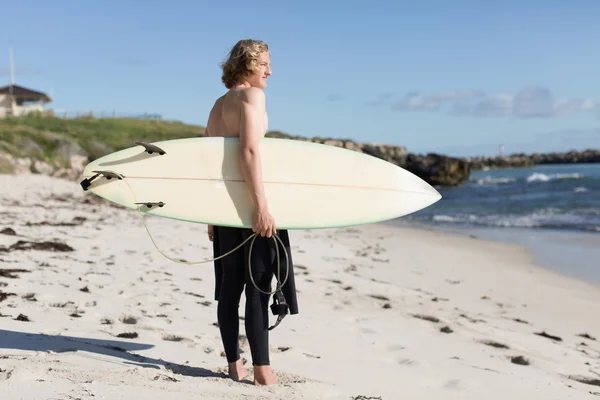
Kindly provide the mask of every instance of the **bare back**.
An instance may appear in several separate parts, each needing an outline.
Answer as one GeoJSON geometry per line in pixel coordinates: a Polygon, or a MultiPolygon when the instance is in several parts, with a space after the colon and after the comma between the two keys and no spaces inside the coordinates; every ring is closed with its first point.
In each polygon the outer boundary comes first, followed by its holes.
{"type": "MultiPolygon", "coordinates": [[[[210,112],[207,127],[207,136],[236,137],[240,135],[241,114],[242,104],[246,96],[243,89],[232,89],[216,100],[215,104],[210,112]]],[[[264,136],[268,128],[268,117],[266,111],[264,113],[262,135],[264,136]]]]}

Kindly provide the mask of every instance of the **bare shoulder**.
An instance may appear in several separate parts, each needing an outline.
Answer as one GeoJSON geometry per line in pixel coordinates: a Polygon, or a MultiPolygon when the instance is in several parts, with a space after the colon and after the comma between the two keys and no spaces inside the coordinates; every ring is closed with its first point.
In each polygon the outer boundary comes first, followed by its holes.
{"type": "Polygon", "coordinates": [[[215,112],[217,110],[221,108],[225,99],[225,95],[222,96],[216,99],[211,110],[211,114],[215,112]]]}
{"type": "Polygon", "coordinates": [[[215,101],[209,113],[207,124],[205,131],[205,136],[211,136],[211,133],[215,133],[219,128],[219,117],[221,113],[222,104],[225,96],[221,96],[215,101]]]}
{"type": "Polygon", "coordinates": [[[265,101],[265,95],[264,91],[259,88],[254,87],[250,87],[242,90],[241,93],[242,101],[255,105],[264,105],[265,101]]]}

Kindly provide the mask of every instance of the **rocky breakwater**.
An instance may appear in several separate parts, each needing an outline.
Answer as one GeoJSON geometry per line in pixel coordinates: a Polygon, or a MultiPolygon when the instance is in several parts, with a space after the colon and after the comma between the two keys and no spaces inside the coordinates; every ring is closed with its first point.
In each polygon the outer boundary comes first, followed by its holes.
{"type": "Polygon", "coordinates": [[[470,172],[470,164],[463,160],[459,159],[432,153],[425,155],[410,154],[405,147],[381,144],[358,143],[351,140],[327,139],[313,138],[289,137],[290,139],[306,141],[345,148],[367,154],[384,160],[399,166],[413,173],[430,184],[436,186],[457,186],[469,178],[470,172]]]}
{"type": "MultiPolygon", "coordinates": [[[[37,173],[74,180],[78,180],[85,165],[94,159],[117,150],[101,143],[94,142],[92,148],[94,154],[90,154],[77,143],[59,135],[49,132],[39,133],[40,142],[29,139],[23,139],[20,144],[20,149],[14,149],[10,152],[6,151],[0,145],[0,173],[37,173]],[[44,143],[44,149],[40,144],[44,143]]],[[[432,185],[439,186],[456,186],[468,179],[470,172],[470,164],[464,160],[436,154],[419,155],[408,153],[406,147],[381,144],[363,144],[350,140],[311,138],[306,138],[284,134],[277,132],[271,132],[266,136],[285,138],[294,140],[307,141],[340,147],[374,156],[399,166],[413,173],[432,185]]]]}
{"type": "Polygon", "coordinates": [[[474,170],[529,167],[537,165],[548,164],[566,164],[589,163],[600,163],[600,150],[596,149],[590,149],[582,151],[556,152],[549,153],[515,154],[503,157],[482,157],[466,158],[465,161],[469,163],[474,170]]]}
{"type": "Polygon", "coordinates": [[[588,163],[600,163],[600,149],[589,149],[582,151],[571,151],[563,153],[549,153],[541,154],[535,153],[530,156],[531,160],[536,164],[565,164],[588,163]]]}

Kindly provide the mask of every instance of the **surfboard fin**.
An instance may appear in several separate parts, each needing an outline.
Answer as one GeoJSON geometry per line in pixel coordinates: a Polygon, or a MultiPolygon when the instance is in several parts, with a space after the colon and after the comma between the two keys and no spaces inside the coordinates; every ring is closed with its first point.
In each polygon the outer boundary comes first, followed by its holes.
{"type": "Polygon", "coordinates": [[[151,208],[154,206],[162,207],[167,204],[161,201],[159,202],[137,202],[133,204],[139,204],[144,205],[149,208],[151,208]]]}
{"type": "Polygon", "coordinates": [[[161,155],[167,154],[164,150],[157,146],[153,144],[140,141],[136,141],[135,144],[140,145],[144,147],[146,152],[150,153],[148,154],[153,154],[154,152],[158,153],[161,155]]]}
{"type": "Polygon", "coordinates": [[[91,171],[95,173],[92,177],[84,179],[84,180],[80,182],[80,184],[85,192],[90,186],[92,181],[98,177],[103,176],[108,180],[113,179],[111,178],[116,178],[120,180],[124,178],[124,176],[118,173],[113,171],[108,170],[106,171],[91,171]]]}

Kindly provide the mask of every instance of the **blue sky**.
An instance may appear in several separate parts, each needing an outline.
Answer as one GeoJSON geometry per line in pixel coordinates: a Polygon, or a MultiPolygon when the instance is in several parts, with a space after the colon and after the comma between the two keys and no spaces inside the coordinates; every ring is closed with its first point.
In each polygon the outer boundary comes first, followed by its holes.
{"type": "Polygon", "coordinates": [[[4,3],[0,46],[0,81],[8,82],[8,43],[12,44],[16,69],[16,84],[52,93],[54,101],[49,107],[60,110],[88,110],[162,114],[164,118],[205,125],[212,104],[226,89],[221,85],[219,64],[233,44],[241,38],[263,39],[271,46],[273,75],[266,90],[270,129],[307,137],[319,136],[407,146],[409,151],[419,153],[433,152],[461,156],[497,153],[499,144],[504,144],[506,153],[560,151],[600,146],[600,22],[600,2],[592,0],[503,1],[499,2],[458,0],[384,1],[377,0],[229,1],[80,1],[66,0],[47,2],[27,0],[4,3]]]}

